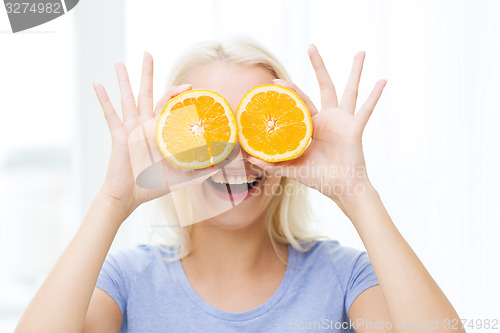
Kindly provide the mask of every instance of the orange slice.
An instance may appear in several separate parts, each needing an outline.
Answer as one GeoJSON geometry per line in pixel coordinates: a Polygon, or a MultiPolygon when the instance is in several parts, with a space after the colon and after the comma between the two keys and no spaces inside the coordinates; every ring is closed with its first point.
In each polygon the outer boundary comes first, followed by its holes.
{"type": "Polygon", "coordinates": [[[296,158],[308,147],[312,134],[312,121],[307,106],[293,90],[276,85],[262,85],[252,89],[243,97],[236,111],[236,120],[238,128],[238,139],[243,149],[251,155],[268,162],[277,162],[296,158]]]}
{"type": "Polygon", "coordinates": [[[225,159],[234,147],[237,138],[236,121],[232,110],[226,99],[213,91],[202,89],[186,91],[171,99],[164,108],[158,119],[156,127],[156,137],[159,148],[166,158],[179,167],[189,169],[199,169],[213,165],[225,159]]]}

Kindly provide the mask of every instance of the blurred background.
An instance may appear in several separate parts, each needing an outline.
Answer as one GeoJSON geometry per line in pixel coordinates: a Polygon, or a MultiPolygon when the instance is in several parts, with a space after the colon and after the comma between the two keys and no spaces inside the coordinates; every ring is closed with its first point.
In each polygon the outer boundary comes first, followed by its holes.
{"type": "MultiPolygon", "coordinates": [[[[104,117],[91,86],[93,79],[105,86],[115,107],[119,110],[119,93],[112,63],[123,62],[128,66],[133,89],[138,90],[143,52],[148,50],[155,59],[155,100],[162,96],[172,61],[187,47],[199,41],[243,35],[255,38],[280,58],[296,83],[319,105],[319,94],[306,49],[313,42],[322,54],[340,96],[346,83],[355,53],[364,50],[366,55],[358,102],[363,103],[377,79],[387,78],[388,83],[365,131],[363,139],[369,175],[398,228],[455,307],[461,318],[500,319],[500,243],[498,239],[500,232],[500,110],[498,103],[500,88],[500,2],[493,0],[477,2],[461,0],[419,1],[321,1],[260,0],[164,1],[82,0],[74,10],[55,20],[24,32],[11,34],[5,10],[0,9],[0,295],[0,332],[11,332],[24,309],[77,229],[105,176],[111,143],[104,117]]],[[[363,245],[351,223],[335,205],[315,193],[314,206],[320,216],[324,232],[344,245],[363,249],[363,245]]],[[[141,206],[125,223],[115,239],[112,251],[147,241],[148,231],[141,206]]]]}

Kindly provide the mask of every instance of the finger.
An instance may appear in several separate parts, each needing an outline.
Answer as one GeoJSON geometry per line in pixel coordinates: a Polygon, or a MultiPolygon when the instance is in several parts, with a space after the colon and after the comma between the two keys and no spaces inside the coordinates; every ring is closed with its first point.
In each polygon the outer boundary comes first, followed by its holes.
{"type": "Polygon", "coordinates": [[[355,55],[352,67],[350,76],[342,97],[340,107],[345,110],[351,114],[354,114],[355,110],[359,84],[361,74],[364,60],[365,56],[365,52],[360,52],[355,55]]]}
{"type": "Polygon", "coordinates": [[[154,112],[155,118],[158,118],[165,107],[169,100],[183,92],[190,90],[193,87],[189,84],[182,84],[184,85],[171,87],[159,101],[158,101],[154,112]]]}
{"type": "Polygon", "coordinates": [[[120,118],[116,112],[110,100],[104,87],[100,83],[93,82],[92,84],[104,113],[105,118],[107,122],[108,127],[110,131],[112,135],[114,131],[122,126],[122,122],[120,118]]]}
{"type": "Polygon", "coordinates": [[[130,119],[137,117],[138,115],[134,97],[130,84],[129,77],[125,65],[121,63],[116,63],[115,68],[117,76],[120,89],[122,108],[123,119],[125,122],[130,119]]]}
{"type": "Polygon", "coordinates": [[[294,83],[288,82],[284,80],[278,79],[276,79],[272,81],[276,84],[292,90],[298,94],[299,96],[304,102],[309,110],[311,116],[313,116],[319,112],[308,96],[296,85],[294,83]]]}
{"type": "Polygon", "coordinates": [[[321,108],[334,108],[338,106],[337,96],[334,85],[327,70],[321,57],[317,49],[313,44],[309,48],[308,53],[311,63],[315,71],[319,86],[320,90],[321,100],[321,108]]]}
{"type": "Polygon", "coordinates": [[[386,84],[388,80],[379,80],[375,85],[370,95],[364,104],[360,109],[355,115],[355,119],[356,117],[360,123],[362,128],[364,128],[379,99],[386,84]]]}
{"type": "Polygon", "coordinates": [[[151,55],[147,52],[144,53],[141,82],[140,87],[138,98],[138,110],[140,115],[151,115],[153,112],[153,59],[151,55]]]}

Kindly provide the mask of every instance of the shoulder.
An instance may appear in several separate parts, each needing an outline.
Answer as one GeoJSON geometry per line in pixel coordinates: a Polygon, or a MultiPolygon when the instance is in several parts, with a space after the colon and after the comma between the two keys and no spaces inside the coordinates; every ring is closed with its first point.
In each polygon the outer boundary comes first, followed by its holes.
{"type": "Polygon", "coordinates": [[[358,260],[361,255],[367,252],[357,249],[341,245],[337,240],[319,240],[309,243],[310,249],[305,252],[299,254],[307,260],[313,260],[328,261],[336,264],[343,265],[358,260]]]}
{"type": "Polygon", "coordinates": [[[378,284],[378,281],[366,251],[342,245],[337,240],[324,240],[314,242],[309,251],[303,253],[297,252],[299,257],[298,261],[299,265],[307,268],[304,273],[308,275],[307,281],[313,281],[320,285],[322,291],[327,290],[334,292],[340,288],[335,294],[343,293],[344,297],[344,306],[347,314],[354,299],[362,292],[368,288],[378,284]]]}
{"type": "Polygon", "coordinates": [[[162,270],[165,257],[175,257],[175,249],[161,246],[145,244],[141,244],[134,247],[112,251],[108,254],[99,274],[96,286],[104,291],[113,298],[120,308],[122,315],[126,313],[127,306],[131,290],[139,286],[139,290],[152,279],[150,278],[162,270]]]}
{"type": "Polygon", "coordinates": [[[114,251],[108,254],[106,258],[106,263],[114,267],[130,278],[135,275],[149,268],[149,267],[164,263],[164,259],[173,258],[177,255],[177,248],[159,245],[145,244],[141,244],[134,247],[114,251]]]}
{"type": "Polygon", "coordinates": [[[308,251],[303,253],[298,252],[299,261],[309,266],[310,265],[322,268],[329,271],[334,274],[342,285],[347,285],[350,279],[352,279],[360,270],[371,269],[371,265],[367,253],[362,250],[342,245],[336,240],[319,240],[314,242],[308,251]]]}

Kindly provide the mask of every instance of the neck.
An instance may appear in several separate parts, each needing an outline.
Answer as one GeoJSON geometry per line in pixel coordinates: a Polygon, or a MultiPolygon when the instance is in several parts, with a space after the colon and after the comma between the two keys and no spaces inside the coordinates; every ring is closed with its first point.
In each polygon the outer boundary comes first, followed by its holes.
{"type": "MultiPolygon", "coordinates": [[[[192,267],[195,266],[199,274],[215,276],[222,275],[246,275],[251,274],[267,267],[272,263],[276,263],[276,259],[279,259],[270,241],[265,225],[265,213],[254,222],[244,227],[233,229],[216,226],[208,221],[198,223],[192,226],[190,238],[191,242],[190,254],[184,259],[184,263],[189,263],[192,267]]],[[[287,252],[286,245],[279,244],[278,248],[283,259],[287,260],[287,252]]]]}

